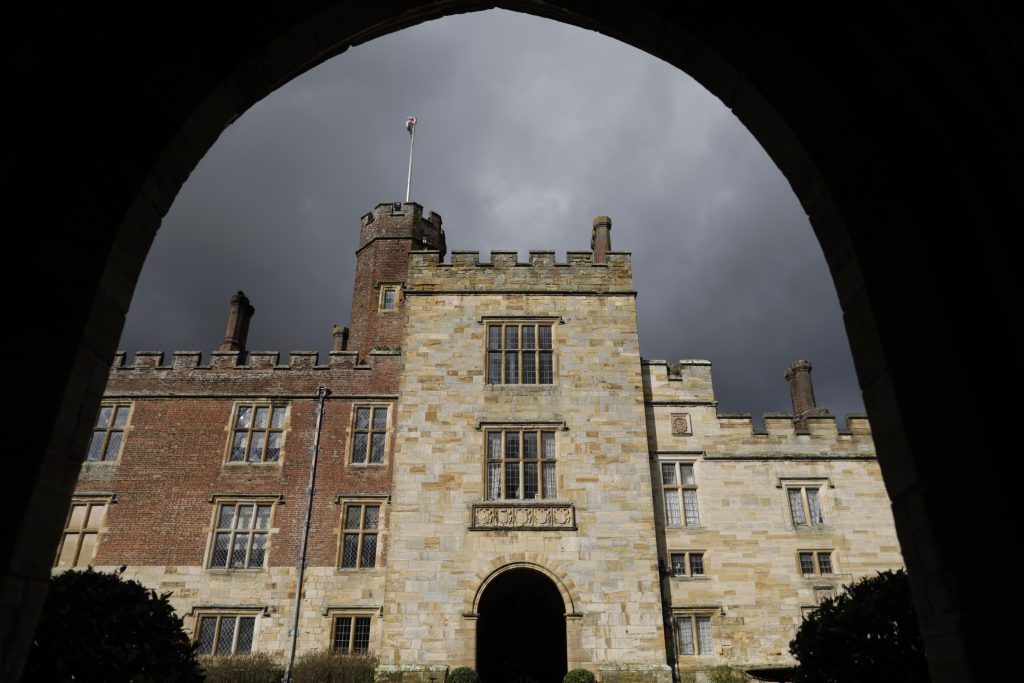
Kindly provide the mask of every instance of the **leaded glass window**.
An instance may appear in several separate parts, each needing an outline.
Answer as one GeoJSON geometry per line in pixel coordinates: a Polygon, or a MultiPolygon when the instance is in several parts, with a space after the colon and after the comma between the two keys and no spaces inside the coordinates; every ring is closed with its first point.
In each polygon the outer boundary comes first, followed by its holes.
{"type": "Polygon", "coordinates": [[[703,655],[713,654],[713,644],[711,620],[710,615],[691,615],[675,616],[678,655],[682,656],[703,655]]]}
{"type": "Polygon", "coordinates": [[[262,568],[266,563],[267,543],[273,505],[242,502],[237,503],[223,503],[219,506],[210,555],[210,567],[239,569],[262,568]]]}
{"type": "Polygon", "coordinates": [[[343,519],[344,525],[340,564],[341,568],[372,568],[376,566],[376,558],[380,520],[380,512],[381,506],[377,504],[347,504],[344,509],[343,519]]]}
{"type": "Polygon", "coordinates": [[[371,618],[367,616],[336,616],[334,620],[334,632],[332,642],[333,650],[349,654],[367,654],[369,651],[371,618]]]}
{"type": "Polygon", "coordinates": [[[115,461],[118,457],[128,421],[130,406],[123,404],[105,405],[101,406],[97,421],[93,431],[87,455],[87,461],[115,461]]]}
{"type": "Polygon", "coordinates": [[[352,454],[352,462],[359,464],[380,464],[384,463],[385,453],[388,413],[388,406],[357,406],[355,409],[352,454]]]}
{"type": "Polygon", "coordinates": [[[332,641],[333,648],[337,651],[349,654],[367,654],[370,650],[370,616],[334,616],[334,637],[332,641]]]}
{"type": "Polygon", "coordinates": [[[790,487],[786,488],[793,526],[813,526],[825,524],[821,500],[820,486],[812,486],[790,487]]]}
{"type": "Polygon", "coordinates": [[[798,553],[801,574],[806,576],[819,575],[828,575],[833,574],[832,551],[802,551],[798,553]]]}
{"type": "Polygon", "coordinates": [[[554,432],[540,429],[507,429],[486,432],[486,496],[488,500],[511,499],[528,500],[556,498],[557,493],[556,479],[555,438],[554,432]]]}
{"type": "Polygon", "coordinates": [[[540,323],[495,323],[487,325],[487,382],[491,384],[553,384],[553,356],[552,325],[540,323]]]}
{"type": "Polygon", "coordinates": [[[665,503],[666,524],[673,525],[700,526],[700,515],[698,503],[696,482],[693,463],[681,462],[661,462],[662,484],[665,503]]]}
{"type": "Polygon", "coordinates": [[[197,653],[201,655],[214,656],[228,656],[236,654],[246,654],[251,653],[254,641],[256,617],[252,616],[228,614],[218,614],[216,615],[203,615],[199,617],[196,633],[197,653]]]}
{"type": "Polygon", "coordinates": [[[380,311],[391,311],[395,310],[398,299],[398,286],[391,285],[393,286],[384,286],[381,288],[380,307],[380,311]]]}
{"type": "Polygon", "coordinates": [[[230,462],[266,463],[279,462],[284,432],[286,407],[256,404],[240,404],[236,410],[231,447],[229,457],[230,462]]]}
{"type": "Polygon", "coordinates": [[[704,575],[704,560],[703,551],[698,552],[694,551],[679,552],[670,553],[670,562],[672,575],[677,577],[692,576],[700,576],[704,575]]]}

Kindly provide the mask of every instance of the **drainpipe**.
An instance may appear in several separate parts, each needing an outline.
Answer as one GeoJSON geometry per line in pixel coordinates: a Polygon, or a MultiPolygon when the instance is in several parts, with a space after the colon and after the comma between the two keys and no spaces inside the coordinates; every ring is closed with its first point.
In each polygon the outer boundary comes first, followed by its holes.
{"type": "Polygon", "coordinates": [[[309,484],[306,491],[307,497],[307,504],[305,516],[302,527],[302,536],[297,567],[298,571],[290,642],[289,654],[282,683],[290,683],[297,645],[302,592],[309,534],[313,504],[314,488],[319,448],[319,443],[326,396],[330,393],[326,388],[321,386],[317,390],[317,413],[312,450],[309,477],[309,484]]]}

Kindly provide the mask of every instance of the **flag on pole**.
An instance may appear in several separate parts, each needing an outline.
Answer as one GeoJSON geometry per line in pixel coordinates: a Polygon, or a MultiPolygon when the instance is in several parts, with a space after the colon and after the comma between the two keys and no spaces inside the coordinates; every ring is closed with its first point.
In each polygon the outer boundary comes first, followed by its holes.
{"type": "Polygon", "coordinates": [[[411,189],[411,179],[413,160],[413,148],[415,137],[415,129],[417,122],[417,118],[414,116],[408,116],[405,121],[406,128],[410,135],[410,140],[409,163],[407,181],[406,197],[405,201],[408,202],[409,200],[411,189]]]}

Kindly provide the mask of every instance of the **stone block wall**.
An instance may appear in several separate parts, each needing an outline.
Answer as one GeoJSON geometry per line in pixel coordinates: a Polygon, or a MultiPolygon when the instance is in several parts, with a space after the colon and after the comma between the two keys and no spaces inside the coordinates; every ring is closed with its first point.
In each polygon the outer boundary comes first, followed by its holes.
{"type": "Polygon", "coordinates": [[[713,646],[708,653],[677,656],[679,669],[700,671],[722,663],[743,667],[793,666],[787,645],[807,612],[822,598],[858,578],[903,565],[889,502],[874,453],[869,424],[864,416],[849,416],[847,429],[838,430],[833,416],[811,417],[805,430],[796,428],[792,415],[766,414],[764,429],[755,429],[749,415],[718,415],[711,385],[711,363],[692,361],[644,361],[643,379],[664,588],[668,601],[667,618],[692,614],[711,615],[713,646]],[[698,525],[666,524],[665,496],[673,494],[661,485],[661,464],[676,462],[693,464],[700,519],[698,525]],[[787,489],[809,487],[819,491],[823,517],[820,523],[794,524],[787,489]],[[670,561],[672,553],[701,552],[705,569],[701,576],[672,576],[670,561]],[[829,552],[832,572],[804,575],[799,562],[799,552],[829,552]]]}
{"type": "Polygon", "coordinates": [[[507,568],[529,567],[550,577],[565,601],[569,668],[639,671],[653,680],[667,677],[661,603],[635,307],[628,254],[609,253],[607,266],[569,255],[569,264],[555,264],[551,252],[531,252],[531,264],[517,264],[513,253],[492,252],[492,264],[480,264],[475,253],[454,252],[452,264],[439,264],[428,254],[411,254],[404,363],[399,393],[397,447],[382,661],[395,667],[475,666],[477,606],[488,581],[507,568]],[[556,425],[557,495],[550,504],[573,511],[573,523],[528,529],[510,519],[503,529],[479,525],[473,507],[485,503],[485,432],[488,425],[556,425]],[[551,385],[488,384],[485,377],[486,331],[488,320],[528,321],[538,317],[553,323],[554,379],[551,385]]]}

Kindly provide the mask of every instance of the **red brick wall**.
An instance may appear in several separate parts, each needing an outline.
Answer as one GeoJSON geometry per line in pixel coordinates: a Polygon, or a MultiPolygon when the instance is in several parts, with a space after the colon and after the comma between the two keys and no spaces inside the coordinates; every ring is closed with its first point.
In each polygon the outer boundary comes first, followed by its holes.
{"type": "Polygon", "coordinates": [[[367,368],[354,368],[354,354],[332,354],[330,366],[316,366],[307,355],[294,360],[291,367],[278,367],[257,355],[250,360],[265,367],[233,367],[231,355],[213,357],[222,367],[189,367],[194,356],[178,356],[175,360],[182,367],[113,367],[105,397],[134,405],[117,463],[86,463],[76,487],[77,493],[115,492],[117,501],[107,510],[107,532],[100,540],[95,565],[202,565],[210,541],[209,532],[216,504],[210,501],[213,494],[281,494],[284,502],[276,506],[267,566],[293,566],[297,563],[316,420],[318,386],[329,389],[322,425],[308,557],[309,566],[333,566],[337,563],[338,535],[342,510],[335,502],[340,494],[390,494],[394,439],[389,437],[384,466],[352,465],[349,461],[349,436],[353,405],[366,402],[390,404],[389,426],[393,437],[394,401],[398,386],[399,356],[372,354],[367,368]],[[280,461],[275,464],[227,464],[226,459],[235,402],[260,399],[286,403],[289,407],[280,461]]]}
{"type": "Polygon", "coordinates": [[[431,212],[426,218],[419,204],[405,203],[399,214],[394,214],[392,204],[379,204],[373,212],[365,215],[362,220],[349,328],[351,332],[348,346],[363,358],[374,348],[401,346],[404,326],[404,302],[400,296],[393,311],[379,312],[381,284],[405,284],[407,276],[409,251],[423,249],[439,249],[443,258],[445,246],[440,216],[431,212]]]}

